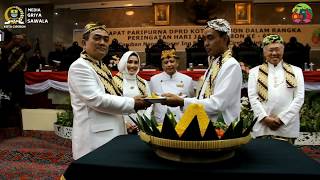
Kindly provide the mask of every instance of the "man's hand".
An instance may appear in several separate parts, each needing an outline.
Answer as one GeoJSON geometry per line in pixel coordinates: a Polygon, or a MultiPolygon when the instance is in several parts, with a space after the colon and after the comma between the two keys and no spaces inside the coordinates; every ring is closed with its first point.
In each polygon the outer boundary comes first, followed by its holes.
{"type": "Polygon", "coordinates": [[[126,125],[128,134],[137,134],[139,130],[137,126],[135,124],[131,124],[127,122],[126,125]]]}
{"type": "Polygon", "coordinates": [[[274,131],[279,129],[282,124],[283,126],[283,122],[278,117],[274,115],[269,115],[271,116],[268,116],[264,118],[263,117],[262,123],[263,123],[267,126],[272,130],[274,131]]]}
{"type": "Polygon", "coordinates": [[[135,111],[142,110],[147,108],[152,105],[150,104],[152,103],[145,102],[144,99],[146,96],[142,96],[141,95],[133,97],[135,102],[134,107],[135,111]]]}
{"type": "Polygon", "coordinates": [[[184,106],[184,102],[183,98],[179,97],[179,96],[169,93],[165,93],[160,96],[166,97],[166,101],[164,101],[160,104],[164,105],[171,106],[171,107],[184,106]]]}

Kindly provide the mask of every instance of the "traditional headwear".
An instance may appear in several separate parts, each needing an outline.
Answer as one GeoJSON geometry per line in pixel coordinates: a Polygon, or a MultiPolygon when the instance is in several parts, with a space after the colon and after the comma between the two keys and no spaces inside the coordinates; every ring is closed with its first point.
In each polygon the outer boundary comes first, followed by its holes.
{"type": "Polygon", "coordinates": [[[278,35],[273,34],[275,35],[270,35],[265,37],[262,42],[262,47],[264,47],[272,43],[279,43],[283,44],[284,42],[282,37],[278,35]]]}
{"type": "Polygon", "coordinates": [[[107,32],[108,32],[107,27],[104,25],[103,25],[96,23],[89,23],[85,26],[85,30],[83,34],[86,34],[98,29],[101,29],[106,31],[107,32]]]}
{"type": "Polygon", "coordinates": [[[211,20],[207,22],[207,26],[204,28],[211,28],[217,31],[224,32],[226,32],[229,37],[231,36],[231,28],[229,22],[224,19],[213,19],[215,20],[211,20]]]}
{"type": "Polygon", "coordinates": [[[161,56],[161,60],[168,58],[173,58],[178,59],[179,58],[176,54],[176,53],[175,49],[171,49],[169,50],[163,50],[161,56]]]}

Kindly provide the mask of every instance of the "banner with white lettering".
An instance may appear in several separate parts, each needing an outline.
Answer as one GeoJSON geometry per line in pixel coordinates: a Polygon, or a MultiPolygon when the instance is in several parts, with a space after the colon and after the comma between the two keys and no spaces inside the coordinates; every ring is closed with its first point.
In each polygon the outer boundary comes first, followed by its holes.
{"type": "MultiPolygon", "coordinates": [[[[111,40],[115,38],[122,44],[128,45],[130,50],[141,52],[144,52],[147,44],[152,45],[156,43],[159,39],[163,39],[165,43],[174,44],[177,51],[185,51],[186,46],[190,46],[198,40],[198,36],[202,36],[203,26],[164,26],[160,27],[140,27],[118,28],[109,28],[111,40]]],[[[309,44],[313,50],[320,50],[320,25],[232,25],[232,30],[231,41],[233,44],[243,42],[245,37],[250,36],[259,45],[264,37],[270,34],[278,34],[282,36],[287,43],[291,37],[294,36],[304,45],[309,44]]],[[[83,29],[75,29],[73,36],[74,41],[81,42],[83,29]]]]}

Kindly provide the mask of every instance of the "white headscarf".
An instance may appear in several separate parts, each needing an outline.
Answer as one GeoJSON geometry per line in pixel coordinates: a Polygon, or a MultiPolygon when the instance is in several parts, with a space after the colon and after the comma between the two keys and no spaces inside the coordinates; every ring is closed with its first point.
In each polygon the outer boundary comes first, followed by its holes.
{"type": "Polygon", "coordinates": [[[138,73],[140,69],[140,58],[137,52],[133,51],[126,51],[128,52],[124,53],[119,62],[117,66],[120,73],[121,72],[125,78],[130,79],[136,79],[136,76],[138,73]],[[129,58],[132,54],[135,54],[138,58],[138,63],[139,65],[136,73],[135,74],[135,75],[130,75],[128,72],[127,66],[127,62],[129,58]]]}

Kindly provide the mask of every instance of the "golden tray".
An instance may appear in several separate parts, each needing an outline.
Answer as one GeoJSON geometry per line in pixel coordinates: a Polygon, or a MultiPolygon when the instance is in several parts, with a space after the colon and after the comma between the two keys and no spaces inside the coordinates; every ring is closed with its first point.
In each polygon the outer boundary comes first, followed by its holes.
{"type": "Polygon", "coordinates": [[[193,141],[175,140],[161,138],[149,135],[144,132],[140,131],[139,133],[140,139],[150,145],[158,156],[166,159],[179,162],[190,163],[209,163],[221,161],[226,160],[233,157],[235,153],[235,149],[239,148],[240,146],[248,143],[251,139],[251,135],[244,137],[230,139],[220,140],[193,141]]]}

